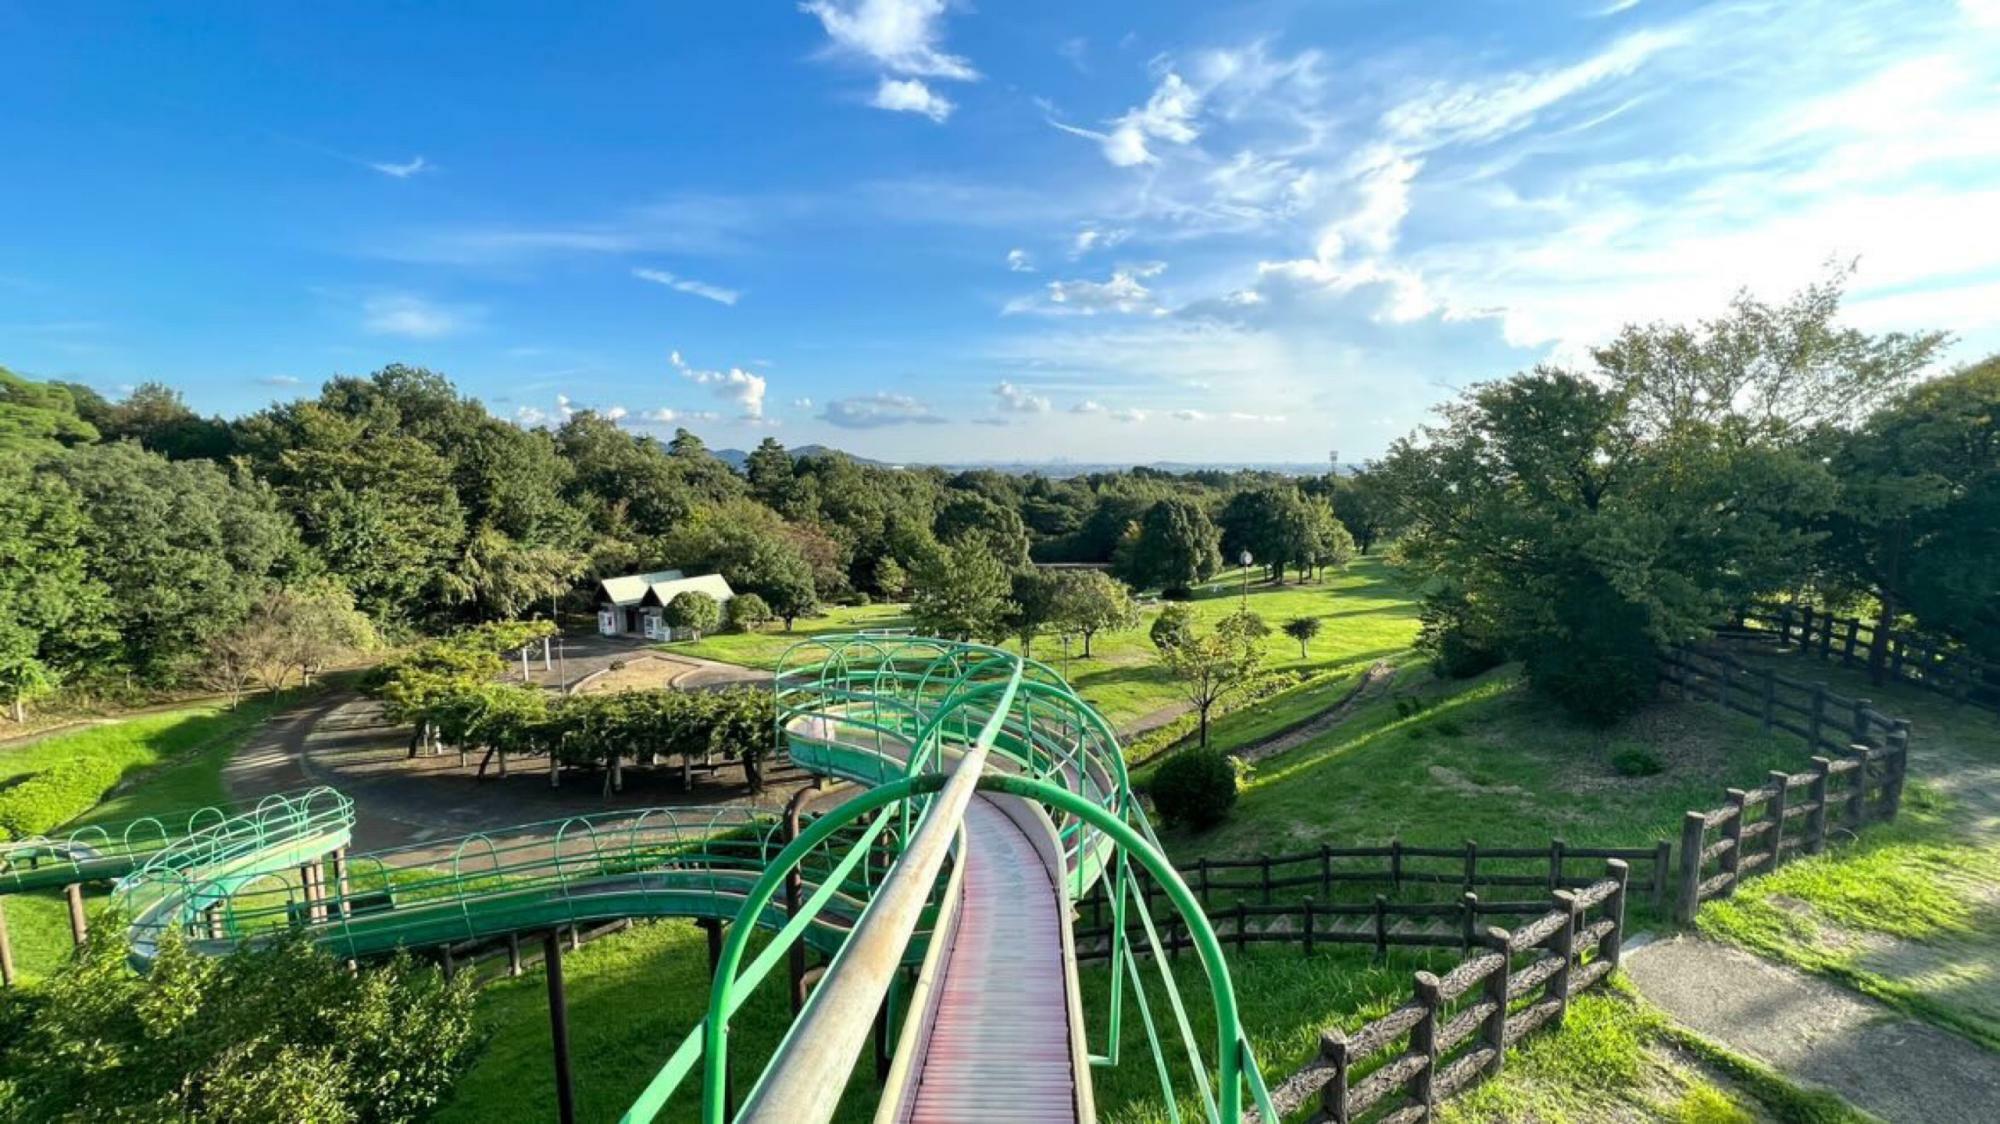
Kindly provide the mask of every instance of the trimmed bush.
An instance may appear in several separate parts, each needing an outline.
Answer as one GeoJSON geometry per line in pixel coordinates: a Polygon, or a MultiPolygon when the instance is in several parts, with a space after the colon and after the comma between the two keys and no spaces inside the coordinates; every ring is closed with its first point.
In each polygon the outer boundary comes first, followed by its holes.
{"type": "Polygon", "coordinates": [[[1238,797],[1238,780],[1235,764],[1224,755],[1213,750],[1194,749],[1177,754],[1162,763],[1154,775],[1150,791],[1155,806],[1165,823],[1182,825],[1198,830],[1216,826],[1227,818],[1238,797]]]}
{"type": "Polygon", "coordinates": [[[745,632],[756,631],[774,618],[768,605],[762,597],[754,593],[744,593],[733,598],[726,604],[724,612],[728,625],[736,631],[745,632]]]}
{"type": "Polygon", "coordinates": [[[97,804],[118,782],[124,771],[124,763],[98,756],[83,756],[64,761],[31,777],[0,794],[0,837],[24,838],[44,833],[84,813],[97,804]]]}

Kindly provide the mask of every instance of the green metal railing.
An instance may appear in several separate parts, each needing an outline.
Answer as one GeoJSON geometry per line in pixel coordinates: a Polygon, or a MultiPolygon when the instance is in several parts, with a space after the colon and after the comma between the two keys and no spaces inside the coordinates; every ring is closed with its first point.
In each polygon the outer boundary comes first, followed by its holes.
{"type": "MultiPolygon", "coordinates": [[[[1117,937],[1111,960],[1107,1051],[1089,1058],[1094,1066],[1118,1065],[1127,985],[1149,1042],[1169,1120],[1182,1119],[1169,1056],[1184,1050],[1204,1120],[1236,1121],[1248,1101],[1268,1112],[1269,1098],[1240,1022],[1222,950],[1197,901],[1169,862],[1132,791],[1114,734],[1053,669],[997,648],[917,637],[864,635],[813,639],[793,648],[776,671],[778,730],[798,764],[876,787],[829,813],[773,860],[743,903],[743,917],[757,917],[816,841],[846,825],[904,823],[909,847],[892,874],[935,894],[943,867],[920,842],[952,837],[963,847],[964,800],[951,801],[953,783],[1036,801],[1048,812],[1062,846],[1065,889],[1079,898],[1101,877],[1111,879],[1117,937]],[[1217,1029],[1212,1048],[1204,1052],[1137,878],[1139,870],[1163,887],[1206,970],[1217,1029]],[[1140,960],[1150,959],[1161,976],[1169,1009],[1156,1020],[1143,983],[1140,960]],[[1145,932],[1143,950],[1125,935],[1128,916],[1145,932]]],[[[896,1001],[881,949],[866,947],[871,914],[893,908],[893,884],[870,902],[858,927],[749,1093],[742,1119],[824,1120],[834,1110],[876,1001],[896,1001]]],[[[687,1036],[623,1118],[634,1123],[653,1120],[700,1065],[702,1117],[711,1124],[734,1117],[727,1099],[729,1022],[826,903],[809,900],[746,966],[748,931],[738,924],[721,952],[706,1019],[687,1036]]],[[[886,941],[910,940],[913,929],[885,923],[886,941]]]]}
{"type": "Polygon", "coordinates": [[[229,819],[229,812],[217,806],[84,826],[0,844],[0,894],[121,877],[142,865],[146,859],[176,842],[229,819]]]}
{"type": "Polygon", "coordinates": [[[1128,1006],[1145,1030],[1169,1120],[1182,1119],[1175,1071],[1189,1074],[1200,1119],[1223,1124],[1268,1103],[1216,938],[1193,895],[1176,875],[1132,790],[1115,734],[1052,668],[998,648],[901,635],[863,635],[809,640],[788,652],[775,676],[778,736],[799,765],[864,784],[868,790],[808,821],[788,840],[780,816],[752,809],[658,809],[577,817],[350,857],[353,803],[332,789],[269,800],[247,814],[190,824],[188,833],[149,850],[117,890],[134,923],[134,959],[143,966],[169,931],[211,952],[301,929],[327,949],[350,958],[639,916],[684,916],[732,922],[718,959],[707,1016],[675,1049],[625,1119],[649,1121],[698,1070],[703,1120],[729,1120],[729,1023],[757,987],[801,945],[831,958],[826,974],[749,1091],[744,1117],[824,1120],[856,1059],[877,1009],[898,1007],[899,968],[922,965],[969,841],[962,817],[976,789],[1036,803],[1055,831],[1061,888],[1075,901],[1104,881],[1115,911],[1104,1048],[1089,1064],[1117,1066],[1128,1006]],[[1209,995],[1194,1001],[1179,991],[1161,937],[1184,932],[1205,966],[1209,995]],[[1163,930],[1140,880],[1156,882],[1175,911],[1163,930]],[[1215,1038],[1203,1042],[1190,1013],[1198,1000],[1214,1009],[1215,1038]],[[1143,973],[1158,971],[1166,1004],[1155,1010],[1143,973]],[[752,955],[752,929],[772,934],[752,955]],[[795,904],[777,897],[796,878],[795,904]]]}

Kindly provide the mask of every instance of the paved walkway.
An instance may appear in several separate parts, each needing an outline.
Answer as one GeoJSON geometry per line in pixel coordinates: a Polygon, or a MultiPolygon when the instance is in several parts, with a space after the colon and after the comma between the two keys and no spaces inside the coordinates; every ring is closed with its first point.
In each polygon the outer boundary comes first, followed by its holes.
{"type": "Polygon", "coordinates": [[[1796,1082],[1830,1089],[1854,1105],[1895,1124],[1989,1124],[2000,1117],[2000,1058],[1956,1035],[1911,1018],[1839,986],[1729,946],[1689,935],[1645,944],[1624,954],[1623,971],[1641,993],[1681,1025],[1767,1064],[1796,1082]]]}

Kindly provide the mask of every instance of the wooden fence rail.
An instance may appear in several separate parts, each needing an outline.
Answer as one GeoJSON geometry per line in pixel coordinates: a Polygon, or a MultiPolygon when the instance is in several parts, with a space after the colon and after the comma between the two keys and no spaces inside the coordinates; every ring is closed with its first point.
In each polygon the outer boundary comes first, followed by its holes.
{"type": "Polygon", "coordinates": [[[1676,918],[1691,923],[1702,901],[1732,894],[1744,876],[1771,869],[1798,853],[1817,854],[1825,848],[1830,830],[1857,833],[1869,823],[1893,820],[1898,813],[1908,767],[1909,721],[1879,713],[1868,699],[1850,698],[1830,692],[1823,683],[1809,683],[1745,664],[1732,653],[1684,647],[1670,650],[1664,658],[1665,677],[1689,698],[1702,698],[1759,718],[1767,730],[1783,730],[1804,739],[1815,753],[1810,771],[1794,774],[1772,771],[1757,789],[1727,789],[1728,802],[1719,808],[1685,813],[1680,844],[1676,918]]]}
{"type": "MultiPolygon", "coordinates": [[[[1644,848],[1573,847],[1559,838],[1541,846],[1484,846],[1471,839],[1455,846],[1415,846],[1396,839],[1383,846],[1349,847],[1322,846],[1308,850],[1235,859],[1202,859],[1176,868],[1206,908],[1250,896],[1266,907],[1296,891],[1317,891],[1322,900],[1331,900],[1337,886],[1388,886],[1393,896],[1413,887],[1455,887],[1464,894],[1491,887],[1560,889],[1592,886],[1599,877],[1580,874],[1578,865],[1617,859],[1646,874],[1632,882],[1632,891],[1642,894],[1663,914],[1674,886],[1670,843],[1664,840],[1644,848]]],[[[1101,895],[1094,894],[1081,905],[1092,925],[1104,924],[1105,905],[1101,895]]],[[[1164,895],[1164,890],[1147,882],[1148,895],[1164,895]]],[[[1296,901],[1286,911],[1297,914],[1296,901]]]]}
{"type": "MultiPolygon", "coordinates": [[[[1434,1119],[1437,1104],[1502,1070],[1506,1052],[1538,1029],[1561,1026],[1573,996],[1603,981],[1620,963],[1629,872],[1622,861],[1611,860],[1603,878],[1582,889],[1556,890],[1540,915],[1514,930],[1483,926],[1476,937],[1477,951],[1443,976],[1416,972],[1411,1001],[1349,1034],[1335,1028],[1322,1033],[1320,1054],[1272,1090],[1272,1104],[1282,1120],[1303,1110],[1317,1097],[1320,1107],[1314,1124],[1347,1124],[1376,1112],[1380,1121],[1409,1122],[1434,1119]]],[[[1264,1123],[1254,1111],[1245,1120],[1264,1123]]]]}
{"type": "Polygon", "coordinates": [[[1768,640],[1826,662],[1867,669],[1879,679],[1884,676],[1914,683],[1958,701],[2000,714],[2000,665],[1926,637],[1899,629],[1880,630],[1872,623],[1852,617],[1843,617],[1805,605],[1758,605],[1738,614],[1739,625],[1719,630],[1718,638],[1768,640]]]}

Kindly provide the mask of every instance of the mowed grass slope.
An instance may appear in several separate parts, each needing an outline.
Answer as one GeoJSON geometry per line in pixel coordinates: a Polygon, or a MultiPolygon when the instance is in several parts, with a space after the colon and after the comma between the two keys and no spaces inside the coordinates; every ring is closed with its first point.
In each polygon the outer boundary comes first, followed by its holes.
{"type": "MultiPolygon", "coordinates": [[[[1319,582],[1270,584],[1253,575],[1246,597],[1239,570],[1233,570],[1196,590],[1190,605],[1207,626],[1246,604],[1275,630],[1266,647],[1266,669],[1311,676],[1405,655],[1419,628],[1415,602],[1379,556],[1358,559],[1319,582]],[[1322,618],[1323,629],[1302,654],[1297,642],[1275,632],[1286,620],[1306,616],[1322,618]]],[[[1046,635],[1033,646],[1032,656],[1063,670],[1080,694],[1121,731],[1158,723],[1186,709],[1186,703],[1170,676],[1159,665],[1147,630],[1165,606],[1158,602],[1143,609],[1139,628],[1096,636],[1090,658],[1083,658],[1080,640],[1074,642],[1066,659],[1060,639],[1046,635]]],[[[670,650],[770,670],[793,644],[816,635],[912,627],[904,605],[834,607],[824,616],[800,622],[790,634],[778,629],[753,633],[718,633],[670,646],[670,650]]],[[[1304,700],[1300,712],[1308,712],[1318,700],[1304,700]]],[[[1019,651],[1017,640],[1003,646],[1019,651]]]]}
{"type": "MultiPolygon", "coordinates": [[[[229,803],[220,775],[231,755],[272,714],[301,697],[297,691],[247,700],[234,711],[214,706],[199,706],[137,717],[57,735],[14,749],[0,750],[0,786],[79,756],[98,754],[121,768],[120,786],[65,827],[112,823],[229,803]]],[[[65,901],[59,891],[9,895],[2,903],[13,942],[16,966],[25,982],[37,979],[65,961],[72,948],[65,901]]],[[[86,886],[86,904],[94,909],[108,894],[107,886],[86,886]]]]}

